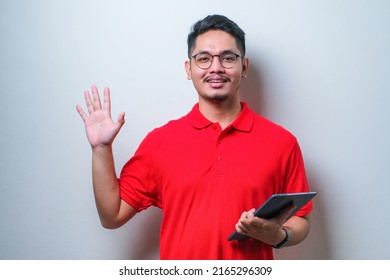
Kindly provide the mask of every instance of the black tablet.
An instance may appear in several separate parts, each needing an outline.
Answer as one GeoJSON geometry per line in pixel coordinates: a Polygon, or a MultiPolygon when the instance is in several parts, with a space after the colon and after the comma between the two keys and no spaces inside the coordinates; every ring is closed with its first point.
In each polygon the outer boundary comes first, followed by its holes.
{"type": "MultiPolygon", "coordinates": [[[[302,192],[300,193],[292,193],[274,194],[263,204],[255,211],[254,215],[262,218],[269,219],[274,217],[278,215],[284,209],[290,205],[294,204],[296,207],[291,214],[287,219],[291,218],[295,213],[314,197],[318,193],[314,192],[302,192]]],[[[229,241],[234,240],[241,240],[247,238],[247,236],[242,235],[234,231],[228,238],[229,241]]]]}

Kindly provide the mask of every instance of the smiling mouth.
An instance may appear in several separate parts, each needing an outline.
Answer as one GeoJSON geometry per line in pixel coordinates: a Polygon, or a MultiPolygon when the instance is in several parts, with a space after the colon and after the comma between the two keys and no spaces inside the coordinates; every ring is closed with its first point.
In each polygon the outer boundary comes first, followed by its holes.
{"type": "Polygon", "coordinates": [[[211,83],[223,83],[228,82],[228,79],[223,77],[210,77],[206,79],[206,82],[211,83]]]}

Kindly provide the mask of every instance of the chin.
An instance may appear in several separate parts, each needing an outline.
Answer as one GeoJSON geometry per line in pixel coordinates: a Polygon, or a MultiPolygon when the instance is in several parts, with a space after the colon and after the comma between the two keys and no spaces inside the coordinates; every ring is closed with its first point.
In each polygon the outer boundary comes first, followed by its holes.
{"type": "Polygon", "coordinates": [[[226,101],[228,98],[228,96],[224,95],[216,95],[214,96],[208,96],[207,95],[206,100],[211,101],[216,103],[220,103],[226,101]]]}
{"type": "Polygon", "coordinates": [[[221,102],[226,101],[229,97],[229,95],[228,94],[214,93],[212,94],[202,94],[201,97],[206,100],[216,102],[221,102]]]}

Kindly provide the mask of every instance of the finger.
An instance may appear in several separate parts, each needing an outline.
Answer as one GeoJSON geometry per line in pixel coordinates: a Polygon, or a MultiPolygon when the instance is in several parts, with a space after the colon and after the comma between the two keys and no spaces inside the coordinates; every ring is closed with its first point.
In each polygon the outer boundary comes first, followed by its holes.
{"type": "Polygon", "coordinates": [[[249,213],[245,211],[241,214],[240,219],[241,220],[243,220],[247,218],[248,214],[249,213]]]}
{"type": "Polygon", "coordinates": [[[100,98],[99,96],[97,87],[94,84],[92,87],[93,106],[93,108],[96,110],[101,110],[102,108],[100,98]]]}
{"type": "Polygon", "coordinates": [[[248,218],[253,218],[256,216],[254,215],[255,209],[253,208],[249,211],[248,212],[248,218]]]}
{"type": "Polygon", "coordinates": [[[92,114],[90,113],[94,112],[94,108],[92,102],[89,91],[85,91],[84,94],[85,100],[89,114],[92,114]]]}
{"type": "Polygon", "coordinates": [[[85,122],[88,118],[88,116],[86,114],[83,110],[81,106],[80,105],[76,105],[76,109],[79,114],[83,120],[85,122]]]}
{"type": "Polygon", "coordinates": [[[111,108],[110,95],[110,91],[108,87],[105,87],[104,90],[104,101],[103,110],[105,110],[109,115],[111,118],[111,108]]]}
{"type": "Polygon", "coordinates": [[[291,214],[292,212],[296,207],[293,203],[292,205],[290,205],[284,209],[278,217],[279,218],[280,216],[280,220],[284,221],[282,222],[284,223],[291,214]]]}
{"type": "Polygon", "coordinates": [[[245,211],[241,214],[240,219],[240,220],[244,220],[250,218],[254,218],[254,214],[255,210],[253,207],[251,210],[247,211],[245,211]]]}
{"type": "Polygon", "coordinates": [[[296,207],[296,206],[295,204],[291,204],[291,205],[287,207],[287,208],[283,210],[283,213],[287,215],[287,216],[291,214],[292,212],[296,207]]]}
{"type": "Polygon", "coordinates": [[[236,228],[237,233],[244,235],[247,235],[248,233],[247,229],[246,228],[241,225],[243,224],[237,223],[235,228],[236,228]]]}
{"type": "Polygon", "coordinates": [[[125,122],[125,113],[123,112],[121,112],[118,117],[118,123],[122,126],[125,122]]]}

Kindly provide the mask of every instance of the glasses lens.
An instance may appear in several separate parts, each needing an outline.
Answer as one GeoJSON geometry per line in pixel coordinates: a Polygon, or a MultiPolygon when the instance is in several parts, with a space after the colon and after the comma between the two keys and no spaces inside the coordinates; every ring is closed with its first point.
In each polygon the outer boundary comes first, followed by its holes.
{"type": "Polygon", "coordinates": [[[226,53],[220,56],[220,61],[223,67],[227,68],[231,68],[235,65],[238,58],[236,54],[232,53],[226,53]]]}
{"type": "Polygon", "coordinates": [[[195,56],[195,61],[199,68],[206,69],[210,67],[212,62],[212,56],[210,54],[206,53],[201,53],[195,56]]]}

